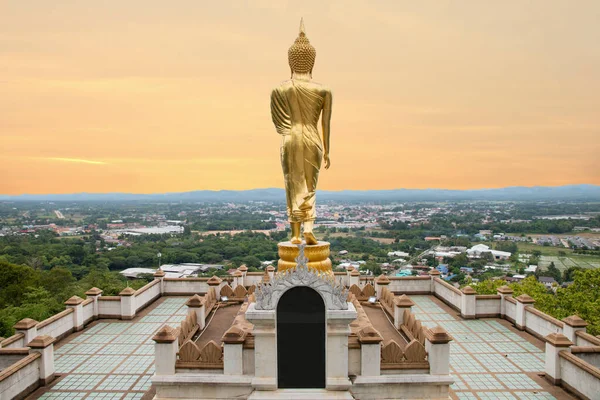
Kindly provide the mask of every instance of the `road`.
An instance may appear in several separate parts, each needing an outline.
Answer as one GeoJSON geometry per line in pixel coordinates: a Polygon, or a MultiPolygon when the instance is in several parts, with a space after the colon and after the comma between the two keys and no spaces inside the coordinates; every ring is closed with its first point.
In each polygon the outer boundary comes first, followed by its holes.
{"type": "Polygon", "coordinates": [[[439,246],[439,242],[437,242],[437,243],[433,245],[419,254],[411,258],[404,263],[398,268],[387,274],[393,276],[394,276],[399,269],[402,269],[402,267],[408,265],[412,265],[414,261],[420,260],[421,258],[429,252],[433,250],[438,246],[439,246]]]}

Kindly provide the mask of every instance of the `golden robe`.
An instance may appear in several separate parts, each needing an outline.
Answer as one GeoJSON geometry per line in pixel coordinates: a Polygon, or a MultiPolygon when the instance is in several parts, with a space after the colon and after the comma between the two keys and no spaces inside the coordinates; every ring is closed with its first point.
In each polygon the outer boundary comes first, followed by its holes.
{"type": "Polygon", "coordinates": [[[271,109],[272,119],[278,133],[282,135],[281,148],[281,162],[284,175],[289,222],[299,222],[314,221],[316,217],[315,208],[315,195],[321,163],[323,158],[323,143],[318,131],[317,126],[324,104],[323,90],[320,85],[304,81],[290,80],[273,90],[271,97],[271,109]]]}

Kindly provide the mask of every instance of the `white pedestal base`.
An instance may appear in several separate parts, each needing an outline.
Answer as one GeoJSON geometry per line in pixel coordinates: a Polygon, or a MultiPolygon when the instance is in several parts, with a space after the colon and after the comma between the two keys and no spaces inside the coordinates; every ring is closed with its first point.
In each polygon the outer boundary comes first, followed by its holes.
{"type": "Polygon", "coordinates": [[[254,391],[248,398],[248,400],[274,400],[278,399],[293,400],[326,399],[337,400],[351,400],[355,398],[347,391],[329,391],[325,389],[279,389],[275,391],[254,391]]]}

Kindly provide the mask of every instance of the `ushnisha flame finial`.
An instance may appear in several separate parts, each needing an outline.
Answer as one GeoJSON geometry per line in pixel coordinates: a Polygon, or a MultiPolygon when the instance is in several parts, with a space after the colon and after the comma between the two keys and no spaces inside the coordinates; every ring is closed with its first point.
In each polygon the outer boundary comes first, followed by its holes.
{"type": "Polygon", "coordinates": [[[298,37],[295,40],[294,44],[288,49],[288,58],[290,67],[292,73],[296,72],[297,73],[305,74],[309,73],[312,74],[312,70],[315,62],[316,54],[315,48],[311,45],[309,40],[306,35],[303,18],[301,18],[298,37]]]}

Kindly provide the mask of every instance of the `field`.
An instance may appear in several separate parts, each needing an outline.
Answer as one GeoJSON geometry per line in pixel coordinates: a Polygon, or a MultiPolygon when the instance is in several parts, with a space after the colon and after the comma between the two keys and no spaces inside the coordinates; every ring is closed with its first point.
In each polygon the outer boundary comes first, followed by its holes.
{"type": "Polygon", "coordinates": [[[563,252],[570,256],[573,252],[571,249],[563,247],[543,246],[531,243],[526,243],[518,242],[517,245],[520,253],[530,253],[535,250],[539,250],[543,255],[552,256],[559,256],[559,252],[563,252]]]}
{"type": "Polygon", "coordinates": [[[574,232],[558,234],[542,234],[538,233],[516,232],[506,232],[505,235],[510,236],[520,236],[524,235],[524,236],[533,238],[542,237],[552,236],[561,237],[565,237],[578,236],[590,238],[600,238],[600,232],[582,231],[574,231],[574,232]]]}
{"type": "Polygon", "coordinates": [[[576,256],[565,257],[547,256],[542,256],[540,259],[539,266],[543,268],[547,268],[553,261],[555,265],[559,270],[563,271],[570,267],[593,268],[600,268],[600,256],[592,256],[578,255],[576,256]]]}
{"type": "Polygon", "coordinates": [[[520,253],[525,254],[530,253],[535,250],[539,250],[542,254],[539,264],[540,268],[547,268],[552,261],[558,269],[562,271],[570,267],[578,266],[584,268],[600,268],[600,256],[592,255],[576,254],[570,249],[562,247],[545,246],[541,246],[531,243],[517,243],[520,253]]]}
{"type": "MultiPolygon", "coordinates": [[[[372,237],[368,237],[366,238],[372,240],[385,244],[393,244],[395,240],[394,238],[384,238],[372,237]]],[[[402,239],[401,241],[403,241],[402,239]]]]}

